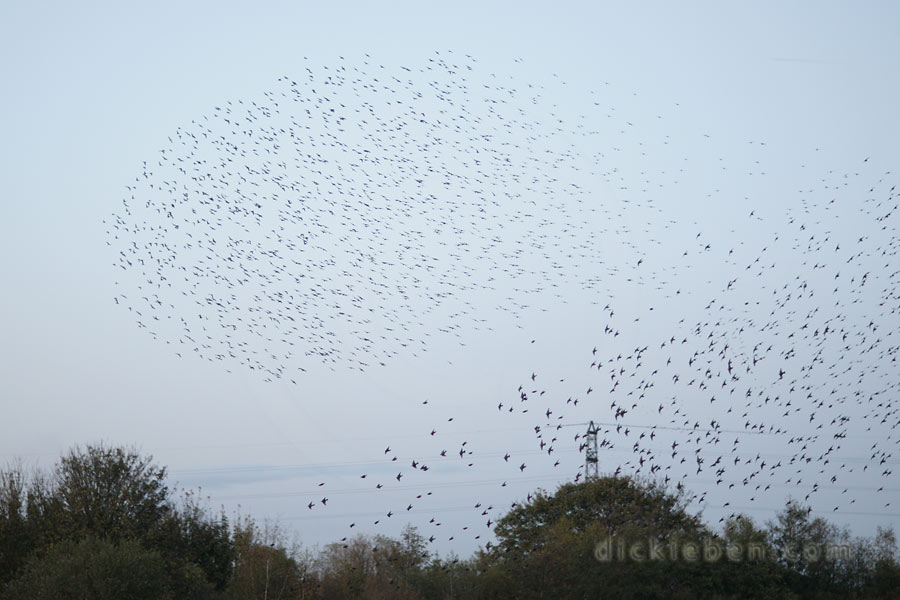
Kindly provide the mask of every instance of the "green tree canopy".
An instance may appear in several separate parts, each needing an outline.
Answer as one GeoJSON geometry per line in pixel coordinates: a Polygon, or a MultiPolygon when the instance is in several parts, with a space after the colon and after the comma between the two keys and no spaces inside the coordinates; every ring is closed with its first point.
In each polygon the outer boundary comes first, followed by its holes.
{"type": "Polygon", "coordinates": [[[698,516],[688,514],[684,497],[679,493],[673,493],[657,482],[626,477],[608,476],[580,483],[565,483],[553,495],[540,491],[502,517],[495,528],[498,544],[482,556],[480,567],[486,583],[493,591],[486,591],[487,597],[503,597],[513,590],[514,595],[524,598],[581,598],[586,596],[623,597],[650,597],[683,593],[694,597],[702,587],[698,572],[703,565],[683,562],[642,560],[624,565],[619,559],[608,563],[596,559],[596,545],[609,539],[613,553],[620,543],[624,549],[640,546],[643,557],[647,555],[650,543],[689,542],[697,544],[710,535],[698,516]]]}
{"type": "Polygon", "coordinates": [[[28,560],[44,560],[50,551],[64,543],[93,539],[115,544],[134,541],[149,552],[156,552],[164,560],[170,589],[178,597],[206,597],[202,590],[224,590],[231,572],[233,552],[228,523],[224,516],[214,519],[189,492],[179,504],[174,501],[165,482],[166,470],[154,464],[152,458],[129,448],[101,445],[73,449],[59,461],[49,475],[36,470],[28,476],[19,465],[0,473],[0,587],[16,578],[28,560]]]}
{"type": "Polygon", "coordinates": [[[120,600],[124,598],[139,598],[147,600],[167,600],[174,597],[171,589],[165,560],[158,552],[147,550],[136,541],[126,540],[118,543],[90,536],[75,540],[64,541],[50,548],[41,555],[34,555],[26,564],[20,576],[8,586],[1,596],[3,600],[31,600],[35,599],[78,600],[89,598],[93,600],[120,600]]]}
{"type": "Polygon", "coordinates": [[[543,535],[549,528],[561,528],[572,535],[580,537],[587,533],[599,537],[615,536],[633,532],[663,540],[676,536],[693,536],[704,530],[700,517],[688,514],[683,495],[670,493],[659,483],[624,477],[609,476],[581,483],[568,483],[563,485],[552,495],[540,490],[527,502],[516,506],[498,522],[495,531],[499,541],[499,551],[516,555],[525,555],[540,549],[545,541],[543,535]]]}

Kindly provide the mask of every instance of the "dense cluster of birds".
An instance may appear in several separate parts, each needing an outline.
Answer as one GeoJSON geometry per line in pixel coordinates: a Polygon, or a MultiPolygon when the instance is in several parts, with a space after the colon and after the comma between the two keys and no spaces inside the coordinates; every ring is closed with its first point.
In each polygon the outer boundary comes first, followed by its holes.
{"type": "MultiPolygon", "coordinates": [[[[387,443],[379,475],[357,473],[360,490],[395,490],[389,510],[370,520],[348,519],[348,531],[414,513],[443,487],[444,464],[507,470],[499,490],[536,472],[585,478],[586,423],[596,425],[600,472],[649,476],[688,494],[697,507],[723,508],[722,519],[790,494],[820,510],[890,515],[900,418],[897,370],[900,281],[896,219],[900,199],[890,177],[863,157],[846,171],[830,171],[791,195],[782,208],[735,201],[734,229],[723,233],[677,217],[661,200],[684,173],[626,173],[611,155],[644,154],[650,146],[634,140],[634,125],[591,95],[592,114],[572,118],[555,104],[552,90],[483,73],[474,58],[444,53],[425,60],[422,67],[385,68],[367,57],[278,79],[276,87],[255,100],[229,101],[174,133],[157,160],[147,162],[129,187],[122,210],[108,225],[122,292],[113,300],[133,312],[139,327],[183,351],[299,384],[311,361],[360,371],[427,348],[428,338],[488,329],[497,310],[519,317],[535,307],[558,306],[574,296],[587,297],[596,309],[586,327],[597,336],[573,372],[548,372],[537,363],[483,414],[512,419],[534,433],[534,449],[521,453],[499,446],[475,450],[466,438],[447,443],[442,427],[462,415],[443,414],[421,435],[434,449],[404,459],[387,443]],[[601,135],[597,117],[622,136],[612,142],[601,135]]],[[[466,536],[490,546],[490,530],[510,504],[509,493],[499,491],[465,509],[476,520],[441,535],[449,541],[466,536]]],[[[308,511],[330,510],[327,481],[307,504],[308,511]]],[[[428,503],[429,516],[428,527],[440,527],[442,516],[428,503]]],[[[756,160],[746,177],[765,177],[764,167],[756,160]]],[[[428,541],[437,541],[440,530],[428,529],[428,541]]],[[[723,165],[721,177],[740,180],[723,165]]]]}
{"type": "Polygon", "coordinates": [[[474,63],[434,57],[424,68],[393,71],[368,62],[307,71],[304,77],[279,79],[277,89],[251,101],[230,101],[174,133],[156,161],[148,161],[129,187],[122,211],[110,222],[123,291],[115,300],[133,311],[141,329],[209,359],[244,365],[274,378],[294,378],[313,361],[365,369],[407,350],[414,353],[425,349],[428,335],[459,330],[462,322],[485,328],[489,320],[474,307],[486,301],[514,313],[528,305],[529,297],[558,288],[577,272],[591,273],[579,284],[588,289],[604,276],[602,256],[589,224],[602,222],[603,205],[591,201],[593,191],[579,182],[592,167],[577,144],[591,133],[543,125],[547,111],[538,88],[521,93],[502,84],[478,85],[468,81],[474,63]]]}

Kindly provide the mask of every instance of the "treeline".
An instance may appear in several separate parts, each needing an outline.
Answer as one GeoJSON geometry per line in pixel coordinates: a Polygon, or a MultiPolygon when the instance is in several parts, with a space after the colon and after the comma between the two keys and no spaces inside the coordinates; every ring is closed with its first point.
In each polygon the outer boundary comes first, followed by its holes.
{"type": "Polygon", "coordinates": [[[100,446],[72,449],[50,473],[28,472],[19,465],[0,471],[0,599],[211,599],[221,600],[366,598],[370,599],[649,598],[897,598],[900,594],[900,569],[894,532],[880,529],[874,538],[855,538],[793,502],[763,527],[742,514],[729,519],[719,533],[687,511],[683,493],[670,491],[658,482],[611,476],[577,484],[565,484],[552,494],[538,490],[528,501],[514,506],[495,526],[497,542],[467,558],[436,556],[416,529],[408,526],[399,538],[360,535],[315,551],[292,544],[276,524],[258,525],[251,520],[215,514],[191,491],[176,498],[165,484],[166,471],[132,449],[100,446]]]}

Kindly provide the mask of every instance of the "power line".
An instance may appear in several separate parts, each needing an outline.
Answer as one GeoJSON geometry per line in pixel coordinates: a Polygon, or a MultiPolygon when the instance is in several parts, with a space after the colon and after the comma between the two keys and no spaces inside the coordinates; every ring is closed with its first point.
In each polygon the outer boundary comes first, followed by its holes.
{"type": "MultiPolygon", "coordinates": [[[[313,520],[343,518],[353,518],[371,516],[385,516],[383,511],[363,511],[311,515],[299,515],[284,517],[284,520],[294,521],[299,520],[313,520]]],[[[433,514],[453,512],[461,512],[475,510],[472,505],[458,505],[456,506],[414,509],[402,513],[403,514],[413,514],[426,513],[433,514]]],[[[900,517],[900,513],[889,513],[858,511],[832,511],[812,510],[810,513],[824,515],[843,515],[889,517],[894,518],[900,517]]],[[[763,511],[776,512],[781,511],[785,507],[760,507],[730,506],[723,510],[743,510],[759,512],[763,511]]],[[[722,507],[709,506],[705,508],[722,510],[722,507]]],[[[401,513],[397,513],[398,517],[401,513]]]]}
{"type": "MultiPolygon", "coordinates": [[[[834,511],[825,511],[812,509],[811,513],[823,515],[843,515],[891,517],[893,518],[900,517],[900,513],[888,513],[857,511],[846,511],[842,510],[834,511]]],[[[784,507],[775,508],[769,507],[728,506],[723,509],[728,510],[732,509],[737,510],[760,511],[782,511],[784,507]]],[[[720,509],[724,507],[714,507],[720,509]]]]}
{"type": "MultiPolygon", "coordinates": [[[[351,460],[322,463],[299,463],[280,465],[256,465],[176,468],[171,471],[175,475],[195,475],[225,473],[247,473],[297,470],[295,471],[330,469],[358,466],[391,466],[396,462],[380,460],[351,460]]],[[[872,458],[865,456],[846,456],[832,455],[828,458],[833,462],[872,462],[872,458]]],[[[478,452],[466,458],[494,458],[504,456],[504,451],[491,451],[489,452],[478,452]]],[[[518,456],[533,456],[546,453],[546,451],[530,449],[528,450],[513,450],[508,453],[518,456]]],[[[453,463],[459,464],[459,460],[451,456],[446,457],[437,456],[433,459],[427,459],[438,465],[453,463]]],[[[781,453],[760,453],[760,458],[771,459],[790,459],[796,455],[781,453]]],[[[577,449],[564,447],[558,448],[554,447],[554,454],[581,454],[577,449]]],[[[628,447],[612,448],[606,447],[602,452],[621,453],[627,455],[633,454],[628,447]]],[[[397,465],[402,461],[405,466],[412,460],[422,461],[422,455],[398,458],[397,465]]],[[[643,444],[644,448],[656,450],[669,450],[667,446],[656,444],[643,444]]],[[[899,460],[886,460],[884,464],[893,466],[900,464],[899,460]]]]}
{"type": "Polygon", "coordinates": [[[592,421],[582,423],[564,424],[560,427],[588,426],[591,424],[616,428],[621,427],[627,427],[633,429],[643,429],[666,430],[695,432],[726,433],[750,435],[786,435],[788,432],[775,432],[735,430],[684,427],[670,426],[650,425],[632,424],[621,422],[612,423],[606,422],[592,421]]]}
{"type": "MultiPolygon", "coordinates": [[[[317,495],[325,490],[329,496],[335,495],[362,494],[370,495],[374,492],[370,486],[363,489],[357,488],[338,488],[334,489],[314,488],[302,491],[271,493],[216,495],[216,499],[231,500],[266,498],[285,498],[317,495]]],[[[472,487],[502,484],[511,480],[499,479],[467,480],[433,484],[422,483],[421,485],[405,485],[380,488],[379,493],[386,494],[391,492],[410,491],[418,491],[462,487],[472,487]]],[[[512,483],[548,481],[560,481],[559,477],[539,476],[512,479],[512,483]]]]}

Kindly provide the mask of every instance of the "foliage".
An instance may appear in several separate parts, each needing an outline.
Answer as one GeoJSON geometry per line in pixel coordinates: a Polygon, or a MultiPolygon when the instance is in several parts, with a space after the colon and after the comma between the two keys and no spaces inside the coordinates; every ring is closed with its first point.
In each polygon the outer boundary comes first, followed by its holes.
{"type": "Polygon", "coordinates": [[[0,471],[0,588],[3,582],[10,580],[23,565],[33,546],[33,538],[25,513],[28,492],[26,477],[20,464],[11,469],[0,471]]]}
{"type": "Polygon", "coordinates": [[[684,491],[672,492],[659,482],[614,476],[561,485],[554,494],[539,490],[511,508],[495,525],[496,545],[487,545],[469,559],[432,555],[422,534],[409,525],[398,538],[362,535],[330,544],[315,554],[288,540],[278,525],[238,518],[233,525],[221,514],[215,515],[194,491],[174,502],[165,482],[165,470],[131,449],[91,446],[69,452],[51,473],[28,472],[19,464],[0,472],[0,600],[24,598],[164,598],[215,600],[362,598],[366,599],[647,598],[710,598],[719,600],[762,597],[799,599],[858,598],[893,598],[900,587],[900,568],[894,531],[880,529],[874,538],[855,538],[792,501],[763,528],[744,515],[731,515],[720,532],[712,532],[697,515],[689,514],[684,491]]]}
{"type": "Polygon", "coordinates": [[[499,541],[497,546],[482,557],[481,566],[496,582],[498,598],[511,588],[519,598],[560,598],[593,596],[610,589],[631,590],[635,596],[671,595],[677,590],[689,590],[696,581],[697,566],[692,564],[673,565],[670,561],[633,560],[625,567],[616,559],[606,562],[597,560],[595,553],[598,543],[609,543],[608,548],[615,554],[617,548],[649,548],[650,544],[683,544],[689,541],[699,544],[708,534],[699,517],[688,514],[683,496],[669,493],[660,483],[610,475],[580,484],[571,483],[562,485],[553,496],[541,490],[527,502],[516,506],[498,522],[495,532],[499,541]]]}
{"type": "Polygon", "coordinates": [[[222,591],[226,588],[231,572],[235,554],[228,520],[224,515],[214,516],[198,499],[194,493],[188,492],[183,495],[179,505],[170,505],[164,517],[146,534],[145,543],[150,547],[159,549],[167,559],[170,569],[174,572],[179,572],[188,587],[196,576],[202,577],[214,590],[222,591]]]}
{"type": "Polygon", "coordinates": [[[250,519],[236,523],[233,536],[235,551],[235,560],[233,572],[226,593],[226,598],[236,600],[251,600],[257,598],[270,598],[274,600],[285,598],[307,597],[314,593],[315,586],[310,577],[310,561],[307,556],[300,553],[298,545],[287,547],[281,530],[275,525],[266,524],[262,529],[250,519]]]}
{"type": "Polygon", "coordinates": [[[28,474],[19,464],[0,473],[0,587],[18,577],[28,561],[45,560],[51,550],[70,542],[93,539],[111,544],[136,543],[164,561],[168,589],[179,598],[207,598],[224,589],[230,574],[233,555],[227,519],[213,519],[189,492],[180,505],[173,502],[165,482],[166,471],[132,449],[94,445],[82,449],[76,447],[63,457],[49,475],[38,471],[28,474]]]}
{"type": "Polygon", "coordinates": [[[2,595],[3,600],[38,599],[79,600],[87,597],[96,600],[119,600],[123,598],[138,598],[150,600],[167,600],[174,597],[168,583],[166,564],[160,553],[145,549],[138,542],[127,540],[118,543],[90,536],[75,540],[64,541],[50,548],[42,555],[33,555],[23,568],[20,576],[10,584],[2,595]]]}

